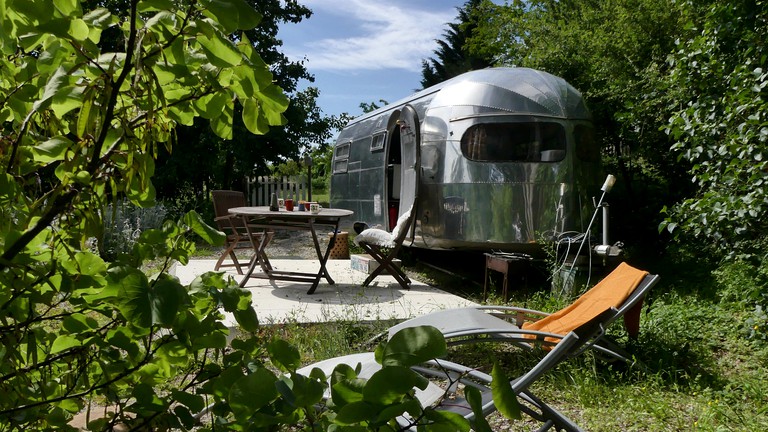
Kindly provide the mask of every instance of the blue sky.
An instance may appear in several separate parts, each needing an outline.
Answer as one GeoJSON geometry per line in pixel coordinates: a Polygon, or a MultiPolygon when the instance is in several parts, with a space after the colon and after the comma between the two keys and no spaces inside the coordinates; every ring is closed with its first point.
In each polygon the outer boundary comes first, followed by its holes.
{"type": "Polygon", "coordinates": [[[360,102],[377,102],[381,99],[391,103],[414,92],[421,87],[421,60],[432,56],[437,46],[435,39],[441,39],[447,23],[456,21],[457,9],[465,4],[463,0],[299,0],[314,12],[311,18],[298,24],[284,24],[277,35],[284,41],[283,52],[293,60],[306,59],[306,67],[317,78],[313,86],[320,88],[319,106],[325,114],[330,115],[346,112],[355,116],[361,114],[360,102]]]}

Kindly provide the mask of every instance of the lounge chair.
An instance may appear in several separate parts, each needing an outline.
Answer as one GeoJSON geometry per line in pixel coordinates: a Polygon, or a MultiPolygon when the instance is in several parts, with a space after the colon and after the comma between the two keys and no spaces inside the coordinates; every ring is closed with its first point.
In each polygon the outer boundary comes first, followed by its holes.
{"type": "MultiPolygon", "coordinates": [[[[449,309],[435,312],[414,318],[391,327],[388,331],[389,338],[402,328],[429,325],[438,328],[444,335],[449,346],[475,342],[494,341],[513,343],[525,347],[541,346],[546,349],[557,344],[570,331],[591,319],[607,307],[615,307],[619,312],[608,324],[619,317],[623,317],[628,332],[631,337],[636,337],[639,330],[640,311],[644,297],[658,281],[660,277],[634,268],[623,262],[618,267],[592,288],[567,307],[551,314],[539,311],[509,306],[485,306],[449,309]]],[[[632,364],[630,356],[604,336],[593,346],[597,351],[632,364]]]]}
{"type": "Polygon", "coordinates": [[[394,263],[395,258],[409,232],[416,212],[411,207],[399,217],[396,225],[391,233],[377,228],[371,228],[365,229],[356,236],[354,240],[356,244],[377,261],[379,265],[366,279],[361,286],[367,286],[379,275],[386,271],[394,277],[403,289],[409,289],[411,281],[401,268],[394,263]]]}
{"type": "Polygon", "coordinates": [[[214,268],[217,272],[221,267],[235,267],[238,273],[243,274],[241,267],[248,267],[253,260],[264,260],[268,263],[267,257],[254,254],[249,262],[245,264],[240,263],[235,252],[242,249],[247,249],[252,252],[262,250],[257,245],[264,240],[268,244],[271,240],[274,233],[270,232],[266,236],[260,231],[254,231],[252,235],[249,235],[242,218],[229,214],[230,208],[247,206],[244,194],[240,191],[224,190],[213,190],[212,194],[215,216],[215,221],[219,230],[226,234],[225,249],[219,258],[214,268]],[[223,263],[228,257],[232,260],[231,264],[223,263]]]}
{"type": "MultiPolygon", "coordinates": [[[[565,416],[539,399],[529,391],[529,386],[547,372],[564,360],[579,354],[603,334],[605,326],[616,317],[618,311],[614,308],[608,308],[562,337],[542,359],[530,370],[510,382],[513,393],[517,396],[521,412],[540,422],[540,430],[551,430],[582,431],[579,427],[565,416]]],[[[461,415],[471,422],[475,420],[475,413],[463,397],[461,389],[465,386],[470,386],[479,390],[482,397],[482,412],[484,417],[495,410],[491,387],[491,375],[449,361],[436,359],[411,368],[430,380],[426,389],[422,390],[416,389],[415,396],[424,408],[430,406],[440,410],[448,410],[461,415]]],[[[375,360],[375,353],[369,352],[343,356],[319,362],[300,369],[296,372],[307,377],[315,367],[321,370],[326,376],[330,376],[335,368],[342,363],[359,369],[358,377],[368,379],[382,367],[375,360]]],[[[413,419],[405,415],[397,419],[401,426],[405,428],[412,426],[413,419]]],[[[326,390],[326,398],[330,398],[330,389],[326,390]]]]}

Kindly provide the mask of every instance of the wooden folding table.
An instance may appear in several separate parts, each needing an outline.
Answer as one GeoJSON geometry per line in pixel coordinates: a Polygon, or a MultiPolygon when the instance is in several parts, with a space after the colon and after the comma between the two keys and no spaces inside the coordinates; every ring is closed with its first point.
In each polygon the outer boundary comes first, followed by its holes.
{"type": "Polygon", "coordinates": [[[252,230],[263,230],[265,235],[261,236],[262,241],[252,240],[254,252],[259,259],[253,259],[240,284],[242,288],[250,278],[257,278],[312,283],[307,294],[313,294],[323,276],[331,284],[335,283],[328,272],[326,265],[331,249],[335,243],[339,225],[341,218],[353,215],[352,211],[340,209],[321,209],[319,213],[313,213],[309,211],[288,211],[284,209],[277,211],[271,211],[266,205],[257,207],[237,207],[229,209],[229,213],[241,217],[248,231],[250,238],[255,239],[252,230]],[[264,239],[268,238],[265,233],[277,230],[302,231],[310,231],[320,265],[317,273],[296,272],[275,270],[271,265],[265,250],[268,243],[264,239]],[[317,234],[317,227],[328,227],[333,234],[325,251],[321,250],[317,234]],[[255,272],[257,265],[261,268],[262,272],[255,272]]]}

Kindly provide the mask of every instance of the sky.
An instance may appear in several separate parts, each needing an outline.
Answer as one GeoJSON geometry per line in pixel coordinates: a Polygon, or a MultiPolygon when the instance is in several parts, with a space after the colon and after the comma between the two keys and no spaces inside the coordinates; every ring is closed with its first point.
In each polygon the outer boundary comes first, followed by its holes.
{"type": "Polygon", "coordinates": [[[407,96],[421,88],[421,61],[433,56],[437,46],[436,39],[442,39],[448,23],[457,21],[458,7],[464,6],[465,0],[299,0],[312,11],[314,15],[298,24],[288,23],[281,26],[278,36],[284,41],[283,52],[292,60],[305,59],[305,64],[316,80],[311,85],[320,89],[318,105],[326,115],[337,115],[343,112],[356,116],[362,113],[359,104],[375,102],[379,106],[382,99],[390,103],[407,96]]]}

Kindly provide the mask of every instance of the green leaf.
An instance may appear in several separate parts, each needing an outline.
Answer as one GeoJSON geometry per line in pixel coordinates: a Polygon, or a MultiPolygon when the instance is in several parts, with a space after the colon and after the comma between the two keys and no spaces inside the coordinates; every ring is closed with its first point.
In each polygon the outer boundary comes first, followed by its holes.
{"type": "Polygon", "coordinates": [[[96,111],[98,110],[95,106],[95,100],[97,97],[97,92],[95,88],[90,87],[84,92],[83,96],[82,105],[78,114],[77,115],[77,125],[76,132],[78,137],[85,137],[87,133],[92,133],[95,129],[96,125],[95,124],[96,111]]]}
{"type": "Polygon", "coordinates": [[[60,66],[48,80],[44,88],[42,97],[33,103],[33,111],[36,111],[47,108],[56,94],[64,88],[66,87],[69,82],[69,75],[67,71],[64,67],[60,66]]]}
{"type": "Polygon", "coordinates": [[[74,40],[79,41],[83,41],[87,39],[90,31],[88,26],[84,20],[78,18],[71,21],[68,33],[74,40]]]}
{"type": "Polygon", "coordinates": [[[277,379],[275,375],[267,369],[262,367],[250,374],[238,380],[233,384],[229,394],[229,403],[236,416],[243,416],[256,411],[272,402],[278,395],[275,385],[277,379]]]}
{"type": "Polygon", "coordinates": [[[418,400],[414,399],[410,399],[400,403],[391,405],[383,409],[379,412],[374,420],[378,424],[382,424],[403,415],[407,412],[413,418],[419,417],[424,410],[418,400]]]}
{"type": "Polygon", "coordinates": [[[278,392],[284,402],[295,408],[296,406],[296,395],[293,390],[293,381],[286,376],[282,376],[276,381],[275,385],[278,392]]]}
{"type": "MultiPolygon", "coordinates": [[[[118,19],[110,13],[108,9],[99,7],[101,8],[96,8],[90,11],[83,16],[83,20],[90,26],[103,30],[116,23],[118,19]]],[[[142,4],[146,4],[146,0],[139,3],[142,4]]]]}
{"type": "Polygon", "coordinates": [[[386,343],[381,354],[381,359],[377,358],[383,366],[401,366],[410,367],[424,362],[428,360],[444,356],[447,352],[447,347],[444,336],[437,328],[430,326],[421,326],[417,327],[406,328],[399,331],[386,343]]]}
{"type": "Polygon", "coordinates": [[[257,93],[264,107],[265,111],[272,111],[280,113],[284,112],[287,108],[290,102],[289,98],[285,94],[279,86],[272,84],[260,89],[257,93]]]}
{"type": "Polygon", "coordinates": [[[389,366],[381,369],[373,374],[366,384],[363,390],[363,396],[365,401],[373,403],[386,405],[401,401],[405,395],[412,391],[414,387],[425,390],[430,382],[424,377],[407,367],[401,366],[389,366]]]}
{"type": "MultiPolygon", "coordinates": [[[[173,413],[175,414],[179,421],[185,428],[184,430],[193,430],[195,425],[199,422],[194,417],[191,410],[184,406],[178,405],[173,408],[173,413]]],[[[198,411],[193,411],[196,413],[198,411]]]]}
{"type": "Polygon", "coordinates": [[[83,89],[75,86],[66,86],[53,97],[50,107],[54,112],[57,117],[62,117],[69,112],[80,108],[82,103],[83,89]]]}
{"type": "Polygon", "coordinates": [[[293,403],[295,407],[309,407],[322,401],[326,386],[325,381],[318,381],[317,379],[305,377],[299,374],[292,374],[291,379],[293,385],[292,388],[292,392],[295,398],[293,403]]]}
{"type": "Polygon", "coordinates": [[[166,276],[160,277],[151,287],[145,274],[136,268],[124,266],[118,266],[109,270],[109,284],[118,290],[119,309],[124,316],[135,325],[139,327],[147,328],[154,324],[158,324],[169,327],[173,322],[181,304],[186,303],[186,293],[177,279],[166,276]]]}
{"type": "Polygon", "coordinates": [[[107,269],[106,263],[104,261],[100,256],[90,252],[78,252],[75,256],[75,261],[77,262],[79,273],[82,275],[97,276],[102,276],[106,273],[107,269]]]}
{"type": "Polygon", "coordinates": [[[233,132],[232,125],[234,117],[234,103],[230,100],[228,100],[219,116],[211,119],[211,128],[217,136],[228,140],[233,138],[233,132]]]}
{"type": "Polygon", "coordinates": [[[111,330],[107,333],[106,339],[108,343],[126,352],[130,358],[135,358],[141,351],[136,337],[125,327],[111,330]]]}
{"type": "Polygon", "coordinates": [[[358,401],[347,404],[340,408],[335,419],[336,422],[343,425],[351,425],[363,422],[372,421],[377,417],[379,410],[376,406],[363,401],[358,401]]]}
{"type": "Polygon", "coordinates": [[[152,311],[152,318],[153,324],[159,324],[166,327],[170,327],[174,322],[177,314],[181,306],[187,303],[187,296],[185,290],[178,280],[163,274],[155,283],[150,292],[150,300],[152,311]]]}
{"type": "Polygon", "coordinates": [[[196,113],[191,108],[189,104],[176,104],[168,109],[169,117],[178,123],[187,126],[191,126],[194,124],[194,120],[196,113]]]}
{"type": "Polygon", "coordinates": [[[53,6],[60,12],[65,16],[69,16],[73,15],[80,10],[79,6],[79,2],[76,0],[53,0],[53,6]]]}
{"type": "Polygon", "coordinates": [[[214,66],[222,67],[238,66],[243,60],[243,56],[229,40],[225,38],[218,32],[214,32],[211,36],[199,35],[197,41],[200,45],[205,53],[207,58],[214,66]]]}
{"type": "Polygon", "coordinates": [[[146,383],[139,383],[133,387],[132,394],[135,399],[135,405],[131,408],[135,409],[137,408],[151,412],[159,412],[165,410],[167,407],[167,402],[160,398],[155,391],[156,390],[146,383]]]}
{"type": "Polygon", "coordinates": [[[108,283],[118,289],[118,298],[120,302],[119,309],[125,318],[136,326],[144,328],[149,328],[152,323],[152,307],[149,294],[149,284],[146,275],[137,269],[125,266],[119,266],[109,270],[108,283]]]}
{"type": "Polygon", "coordinates": [[[66,152],[74,143],[68,138],[61,135],[57,135],[38,145],[32,148],[32,152],[36,160],[44,164],[47,164],[54,161],[63,160],[66,152]]]}
{"type": "Polygon", "coordinates": [[[206,7],[204,14],[217,20],[224,28],[225,33],[231,33],[238,29],[243,30],[249,30],[256,27],[260,22],[263,17],[243,0],[204,0],[200,2],[206,7]]]}
{"type": "Polygon", "coordinates": [[[215,246],[219,246],[223,245],[226,238],[226,234],[206,224],[202,217],[196,211],[190,211],[184,215],[183,222],[196,234],[209,244],[215,246]]]}
{"type": "Polygon", "coordinates": [[[267,349],[273,363],[284,371],[294,371],[301,366],[301,356],[298,350],[286,341],[281,339],[274,339],[268,344],[267,349]]]}
{"type": "MultiPolygon", "coordinates": [[[[219,116],[230,98],[227,93],[217,93],[215,94],[206,95],[194,101],[194,108],[203,118],[210,119],[219,116]]],[[[225,71],[229,71],[231,74],[231,69],[225,69],[225,71]]]]}
{"type": "Polygon", "coordinates": [[[57,406],[65,410],[70,413],[76,413],[80,411],[83,407],[83,402],[75,399],[66,399],[56,403],[57,406]]]}
{"type": "Polygon", "coordinates": [[[242,102],[243,104],[243,111],[242,118],[246,127],[251,133],[260,135],[265,134],[269,131],[269,126],[263,117],[260,107],[257,100],[253,98],[248,98],[242,102]]]}
{"type": "Polygon", "coordinates": [[[242,329],[249,332],[256,332],[259,328],[259,323],[257,314],[253,307],[249,307],[243,310],[239,309],[234,311],[233,313],[236,320],[242,329]]]}
{"type": "Polygon", "coordinates": [[[424,413],[425,417],[428,421],[430,431],[441,432],[467,432],[471,430],[470,422],[461,415],[457,413],[444,410],[426,410],[424,413]]]}
{"type": "Polygon", "coordinates": [[[230,398],[230,392],[235,384],[246,378],[240,366],[229,367],[222,370],[218,365],[213,364],[209,364],[207,370],[216,378],[206,383],[207,390],[214,396],[221,399],[225,399],[230,398]]]}
{"type": "Polygon", "coordinates": [[[469,386],[464,388],[465,397],[469,403],[475,416],[474,425],[476,432],[493,432],[485,417],[483,410],[482,394],[477,388],[469,386]]]}
{"type": "Polygon", "coordinates": [[[521,419],[520,407],[517,401],[517,397],[510,384],[510,382],[497,362],[493,363],[491,388],[494,403],[499,412],[507,418],[512,419],[521,419]]]}
{"type": "Polygon", "coordinates": [[[62,327],[68,332],[74,334],[83,333],[98,328],[98,322],[93,318],[80,313],[76,313],[64,318],[62,322],[62,327]]]}
{"type": "Polygon", "coordinates": [[[213,272],[207,272],[195,278],[190,285],[190,292],[197,293],[209,292],[209,289],[215,289],[220,290],[225,288],[228,286],[228,282],[223,273],[213,272]]]}
{"type": "Polygon", "coordinates": [[[173,1],[169,0],[143,0],[138,3],[138,10],[141,12],[163,11],[166,10],[176,10],[177,6],[173,1]]]}
{"type": "Polygon", "coordinates": [[[343,406],[347,404],[363,400],[363,391],[366,381],[367,380],[356,378],[346,378],[340,380],[332,381],[331,392],[331,397],[334,404],[338,406],[343,406]]]}
{"type": "Polygon", "coordinates": [[[226,285],[221,292],[220,298],[223,308],[228,312],[233,312],[236,310],[243,310],[251,306],[251,295],[249,291],[239,287],[233,283],[232,285],[226,285]]]}
{"type": "Polygon", "coordinates": [[[77,347],[82,345],[82,341],[79,340],[76,335],[61,335],[56,338],[52,344],[50,353],[55,354],[67,350],[71,348],[77,347]]]}
{"type": "Polygon", "coordinates": [[[227,344],[227,340],[226,335],[219,331],[214,332],[197,337],[194,341],[194,348],[199,349],[221,349],[225,348],[227,344]]]}
{"type": "Polygon", "coordinates": [[[148,178],[143,178],[142,176],[136,175],[131,180],[127,188],[126,193],[127,197],[134,203],[142,207],[150,207],[155,205],[155,198],[156,194],[154,186],[150,183],[148,178]]]}

